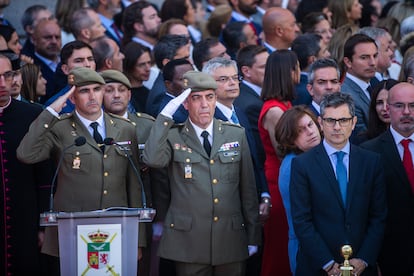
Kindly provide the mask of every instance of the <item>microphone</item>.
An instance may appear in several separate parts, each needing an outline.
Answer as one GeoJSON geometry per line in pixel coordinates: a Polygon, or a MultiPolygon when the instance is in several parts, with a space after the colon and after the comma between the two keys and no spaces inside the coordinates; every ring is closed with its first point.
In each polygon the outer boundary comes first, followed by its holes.
{"type": "MultiPolygon", "coordinates": [[[[120,143],[115,142],[113,138],[109,137],[105,138],[103,142],[104,144],[109,146],[111,145],[115,145],[119,147],[124,153],[128,160],[132,168],[138,179],[139,184],[141,187],[141,193],[143,208],[146,208],[146,194],[145,192],[143,183],[137,168],[134,163],[132,159],[132,157],[130,153],[130,149],[124,146],[120,143]]],[[[130,143],[125,143],[128,144],[130,143]]]]}
{"type": "Polygon", "coordinates": [[[74,140],[74,143],[64,148],[58,162],[57,169],[56,167],[55,173],[52,179],[51,187],[50,192],[50,199],[49,206],[50,212],[53,212],[54,198],[53,191],[54,189],[57,176],[63,160],[65,152],[69,149],[75,146],[77,147],[80,146],[84,145],[86,142],[86,138],[82,136],[80,136],[74,140]]]}

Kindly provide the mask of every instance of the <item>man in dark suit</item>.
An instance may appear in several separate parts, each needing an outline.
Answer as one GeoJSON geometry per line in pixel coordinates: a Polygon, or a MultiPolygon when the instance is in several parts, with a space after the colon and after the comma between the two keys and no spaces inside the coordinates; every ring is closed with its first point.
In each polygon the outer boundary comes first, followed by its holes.
{"type": "MultiPolygon", "coordinates": [[[[59,98],[44,110],[31,125],[29,131],[24,137],[17,150],[17,157],[22,161],[29,164],[41,161],[51,157],[56,161],[64,154],[57,180],[58,184],[54,199],[56,211],[88,211],[116,206],[131,207],[142,207],[140,177],[135,174],[122,150],[116,146],[104,145],[104,138],[110,137],[118,142],[127,141],[131,142],[130,152],[134,160],[138,158],[135,128],[130,122],[117,116],[104,113],[102,109],[103,87],[105,83],[102,77],[92,69],[80,67],[72,70],[68,77],[73,86],[66,94],[59,98]],[[75,111],[62,117],[58,115],[68,98],[75,104],[75,111]],[[86,143],[80,146],[68,148],[76,138],[81,136],[86,137],[86,143]]],[[[42,252],[51,256],[58,256],[57,228],[47,227],[42,252]]],[[[145,232],[143,227],[140,231],[140,246],[145,245],[145,232]]]]}
{"type": "Polygon", "coordinates": [[[337,92],[340,92],[341,85],[340,84],[340,74],[338,66],[334,59],[319,59],[314,62],[310,67],[309,76],[309,80],[306,88],[311,96],[312,97],[312,101],[309,107],[315,114],[316,116],[320,116],[320,104],[324,96],[324,95],[337,92]]]}
{"type": "Polygon", "coordinates": [[[386,213],[386,196],[382,165],[379,155],[350,144],[349,138],[357,120],[352,99],[349,95],[341,93],[334,93],[325,96],[321,104],[321,113],[319,121],[324,134],[324,140],[320,145],[300,155],[292,161],[292,165],[290,189],[291,207],[294,229],[300,244],[297,257],[297,268],[296,275],[340,275],[340,265],[344,259],[340,254],[342,246],[347,244],[352,247],[353,253],[350,259],[354,275],[377,275],[376,264],[384,233],[386,213]]]}
{"type": "Polygon", "coordinates": [[[248,118],[253,136],[257,146],[257,155],[262,169],[264,167],[265,155],[258,129],[258,119],[263,105],[263,101],[260,97],[264,76],[266,62],[269,55],[266,49],[262,46],[257,46],[253,45],[251,46],[246,46],[239,51],[237,57],[237,61],[239,73],[242,77],[242,81],[239,83],[240,91],[239,96],[235,99],[234,104],[244,112],[248,118]]]}
{"type": "Polygon", "coordinates": [[[413,275],[414,269],[414,180],[411,176],[410,169],[405,170],[405,163],[412,169],[414,164],[408,160],[414,151],[412,140],[414,140],[414,85],[407,83],[400,83],[393,87],[389,92],[389,96],[388,100],[391,122],[391,126],[385,133],[378,137],[363,144],[362,146],[370,150],[377,152],[381,155],[384,165],[385,163],[384,172],[386,181],[388,212],[385,235],[378,262],[383,275],[413,275]],[[405,150],[403,145],[405,139],[409,139],[409,151],[405,150]]]}
{"type": "Polygon", "coordinates": [[[53,20],[46,19],[39,22],[34,29],[34,32],[32,38],[34,46],[34,55],[32,56],[35,64],[36,64],[40,67],[43,77],[47,80],[46,89],[46,95],[41,98],[41,102],[44,103],[45,101],[56,93],[54,85],[55,83],[55,73],[60,61],[61,39],[61,30],[55,19],[53,20]]]}
{"type": "Polygon", "coordinates": [[[378,59],[378,49],[374,39],[362,34],[357,34],[350,37],[346,42],[344,46],[344,63],[347,69],[346,77],[341,88],[341,92],[351,95],[352,98],[355,104],[356,115],[358,120],[352,137],[357,137],[359,133],[366,131],[368,123],[368,115],[369,105],[371,98],[371,93],[372,89],[370,85],[370,81],[375,75],[378,59]]]}
{"type": "Polygon", "coordinates": [[[177,274],[181,276],[192,275],[244,275],[244,262],[260,243],[260,233],[259,212],[255,182],[249,149],[243,127],[213,119],[216,103],[216,81],[210,76],[202,72],[191,71],[184,74],[184,81],[190,89],[186,89],[182,94],[170,102],[159,114],[152,129],[144,149],[144,160],[149,166],[160,167],[168,166],[171,194],[171,200],[164,224],[164,230],[159,249],[158,256],[175,261],[177,274]],[[184,124],[174,125],[172,115],[182,102],[189,113],[189,118],[184,124]]]}

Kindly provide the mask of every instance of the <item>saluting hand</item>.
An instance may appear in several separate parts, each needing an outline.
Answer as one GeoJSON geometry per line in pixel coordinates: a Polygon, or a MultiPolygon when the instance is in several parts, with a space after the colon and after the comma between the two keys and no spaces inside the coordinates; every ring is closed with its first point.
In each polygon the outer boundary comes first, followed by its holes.
{"type": "Polygon", "coordinates": [[[52,109],[58,113],[60,113],[62,109],[66,106],[66,102],[68,99],[74,92],[76,88],[75,86],[72,86],[68,92],[61,96],[52,103],[49,107],[53,108],[52,109]]]}

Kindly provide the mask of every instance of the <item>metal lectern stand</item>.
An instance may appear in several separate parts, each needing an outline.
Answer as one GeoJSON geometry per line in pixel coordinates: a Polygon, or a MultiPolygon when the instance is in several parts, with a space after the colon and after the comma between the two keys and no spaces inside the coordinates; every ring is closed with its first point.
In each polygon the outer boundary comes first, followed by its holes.
{"type": "Polygon", "coordinates": [[[58,226],[59,240],[60,267],[62,276],[85,275],[137,275],[138,245],[138,224],[141,222],[151,222],[156,214],[155,209],[145,208],[121,208],[123,207],[85,212],[49,212],[41,214],[40,226],[58,226]]]}

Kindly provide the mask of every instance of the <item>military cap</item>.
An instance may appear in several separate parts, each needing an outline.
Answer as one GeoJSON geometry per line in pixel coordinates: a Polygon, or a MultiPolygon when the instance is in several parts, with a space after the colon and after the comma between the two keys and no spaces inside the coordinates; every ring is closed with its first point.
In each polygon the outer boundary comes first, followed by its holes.
{"type": "Polygon", "coordinates": [[[217,87],[216,81],[209,75],[205,73],[197,71],[187,71],[183,76],[184,89],[185,88],[191,88],[192,93],[193,92],[197,92],[201,91],[210,90],[210,89],[215,90],[217,87]]]}
{"type": "Polygon", "coordinates": [[[73,85],[78,87],[97,83],[100,84],[105,84],[104,80],[96,71],[89,68],[83,67],[78,67],[71,70],[68,76],[68,84],[73,85]]]}
{"type": "Polygon", "coordinates": [[[109,70],[106,70],[101,72],[101,75],[104,79],[106,83],[111,83],[116,82],[120,83],[124,85],[130,89],[131,88],[131,84],[127,77],[121,72],[117,70],[111,70],[113,69],[109,70]]]}

